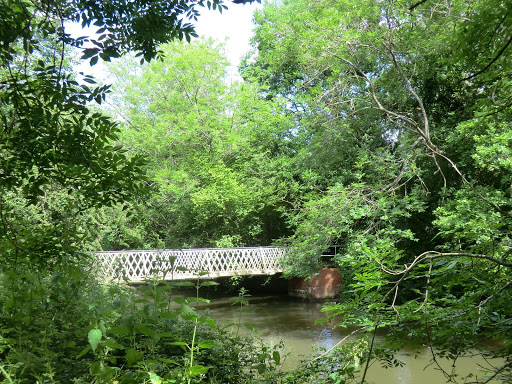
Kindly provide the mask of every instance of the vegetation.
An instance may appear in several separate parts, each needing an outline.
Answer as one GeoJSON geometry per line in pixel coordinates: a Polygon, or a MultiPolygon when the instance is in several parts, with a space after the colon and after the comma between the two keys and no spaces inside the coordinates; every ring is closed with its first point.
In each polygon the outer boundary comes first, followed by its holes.
{"type": "Polygon", "coordinates": [[[141,296],[119,284],[101,285],[96,281],[97,273],[86,251],[98,247],[99,239],[114,231],[101,227],[138,196],[148,192],[145,160],[137,153],[128,153],[118,142],[120,130],[117,124],[93,105],[104,103],[110,86],[98,86],[93,78],[72,73],[72,49],[81,49],[83,59],[94,65],[99,59],[108,61],[130,51],[145,62],[161,55],[158,44],[174,39],[190,39],[194,34],[193,25],[182,20],[198,16],[198,7],[226,8],[222,1],[142,2],[31,2],[14,0],[0,2],[0,62],[0,107],[1,111],[0,182],[0,382],[5,383],[196,383],[253,382],[272,375],[279,354],[252,337],[238,337],[195,311],[191,304],[202,299],[198,296],[188,299],[171,298],[171,287],[154,282],[141,296]],[[73,38],[66,33],[65,24],[70,21],[97,26],[99,38],[73,38]]]}
{"type": "Polygon", "coordinates": [[[136,248],[143,244],[160,245],[170,248],[218,246],[265,245],[287,233],[287,226],[282,216],[284,204],[279,197],[279,175],[274,174],[277,158],[290,156],[291,148],[282,139],[291,129],[289,118],[273,114],[279,107],[279,102],[267,102],[259,97],[257,89],[249,84],[227,84],[226,75],[228,64],[221,52],[222,47],[211,41],[196,41],[190,44],[171,44],[162,48],[166,56],[165,60],[153,62],[140,68],[133,58],[126,58],[109,68],[115,81],[112,102],[112,115],[122,117],[124,123],[120,141],[135,155],[144,154],[147,160],[146,174],[152,186],[150,197],[134,203],[142,208],[137,216],[147,218],[144,222],[134,223],[128,218],[118,224],[124,228],[135,230],[140,236],[132,240],[119,229],[118,244],[104,244],[116,248],[136,248]]]}
{"type": "MultiPolygon", "coordinates": [[[[505,362],[491,373],[493,378],[508,382],[511,378],[510,342],[511,312],[504,303],[510,301],[511,210],[510,163],[511,144],[509,85],[510,6],[502,1],[407,2],[318,2],[296,1],[269,4],[255,17],[258,24],[253,42],[257,50],[242,70],[246,80],[261,83],[266,98],[283,97],[288,99],[284,113],[293,114],[298,131],[308,138],[304,152],[299,154],[317,191],[293,203],[297,213],[290,217],[295,230],[290,240],[292,251],[289,255],[290,274],[308,275],[318,267],[317,255],[329,244],[343,246],[338,261],[340,268],[353,271],[352,300],[324,308],[331,316],[343,315],[343,324],[358,324],[373,329],[386,326],[394,336],[391,347],[414,341],[432,347],[434,363],[438,353],[456,359],[474,349],[485,338],[506,339],[504,347],[489,354],[504,357],[505,362]]],[[[446,379],[457,380],[449,371],[446,379]]]]}
{"type": "Polygon", "coordinates": [[[222,0],[207,1],[89,2],[80,1],[43,3],[11,0],[0,2],[0,100],[1,120],[0,161],[0,377],[2,383],[243,383],[364,382],[368,363],[375,359],[394,365],[393,354],[403,346],[430,346],[434,365],[441,355],[454,359],[473,353],[488,339],[501,340],[502,347],[480,354],[501,359],[486,378],[462,378],[445,371],[448,382],[512,382],[511,308],[512,229],[511,30],[511,5],[502,0],[406,1],[301,0],[268,2],[257,12],[253,51],[239,68],[244,81],[228,83],[222,46],[207,40],[193,40],[195,22],[202,6],[225,10],[222,0]],[[325,352],[294,372],[280,373],[280,354],[257,339],[226,330],[191,306],[202,298],[174,299],[171,285],[151,282],[141,297],[120,283],[101,285],[87,250],[128,248],[267,245],[273,243],[289,245],[287,276],[309,276],[322,266],[318,256],[330,245],[337,244],[342,252],[333,259],[346,276],[342,302],[325,304],[326,318],[336,318],[340,325],[356,325],[369,332],[356,343],[325,352]],[[97,84],[93,77],[72,73],[76,49],[89,64],[117,59],[109,69],[114,86],[97,84]],[[64,27],[69,20],[98,28],[98,37],[71,38],[64,27]],[[378,346],[375,333],[385,326],[389,336],[378,346]]]}

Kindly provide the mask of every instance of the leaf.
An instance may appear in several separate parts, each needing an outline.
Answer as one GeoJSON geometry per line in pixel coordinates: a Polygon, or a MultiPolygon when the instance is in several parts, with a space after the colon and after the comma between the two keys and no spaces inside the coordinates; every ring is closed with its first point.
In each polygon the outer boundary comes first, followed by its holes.
{"type": "Polygon", "coordinates": [[[149,377],[152,384],[161,384],[162,382],[162,378],[155,374],[154,372],[150,371],[149,373],[149,377]]]}
{"type": "Polygon", "coordinates": [[[144,325],[140,324],[136,324],[135,327],[136,330],[142,334],[151,337],[156,337],[156,331],[144,325]]]}
{"type": "Polygon", "coordinates": [[[191,366],[189,369],[189,374],[192,376],[196,376],[201,374],[205,374],[211,367],[201,366],[197,365],[195,366],[191,366]]]}
{"type": "Polygon", "coordinates": [[[124,325],[118,325],[120,326],[115,326],[110,328],[109,331],[110,334],[118,336],[122,336],[129,335],[130,333],[130,329],[128,326],[124,325]]]}
{"type": "Polygon", "coordinates": [[[184,305],[188,304],[188,303],[185,299],[181,297],[178,297],[174,299],[174,303],[175,302],[178,304],[184,305]]]}
{"type": "Polygon", "coordinates": [[[118,342],[112,339],[107,339],[102,343],[107,347],[108,347],[112,349],[125,349],[125,347],[121,344],[118,342]]]}
{"type": "Polygon", "coordinates": [[[192,320],[197,318],[198,316],[194,309],[191,307],[187,305],[182,305],[180,313],[180,316],[185,320],[192,320]]]}
{"type": "Polygon", "coordinates": [[[96,84],[97,82],[90,76],[86,76],[83,78],[83,82],[84,81],[90,84],[96,84]]]}
{"type": "Polygon", "coordinates": [[[274,360],[277,365],[280,365],[281,360],[280,359],[280,353],[277,351],[273,351],[273,354],[272,355],[274,360]]]}
{"type": "Polygon", "coordinates": [[[198,302],[210,303],[210,301],[209,299],[205,299],[198,297],[188,297],[187,300],[189,303],[198,302]]]}
{"type": "Polygon", "coordinates": [[[142,354],[138,351],[133,348],[129,348],[131,349],[126,350],[125,358],[126,358],[128,366],[131,366],[136,363],[142,359],[142,354]]]}
{"type": "Polygon", "coordinates": [[[91,350],[91,346],[89,345],[79,353],[76,357],[76,359],[80,359],[83,356],[88,352],[91,350]]]}
{"type": "Polygon", "coordinates": [[[256,329],[250,324],[246,323],[244,323],[244,325],[245,327],[253,332],[257,333],[256,329]]]}
{"type": "Polygon", "coordinates": [[[165,358],[159,357],[158,356],[157,360],[163,362],[167,364],[173,364],[179,366],[181,365],[177,362],[173,360],[165,358]]]}
{"type": "Polygon", "coordinates": [[[98,56],[96,55],[97,56],[93,56],[90,61],[90,66],[93,66],[97,64],[98,60],[98,56]]]}
{"type": "Polygon", "coordinates": [[[106,335],[107,332],[104,320],[100,320],[98,326],[101,331],[103,335],[106,335]]]}
{"type": "Polygon", "coordinates": [[[208,317],[203,316],[198,320],[201,322],[203,322],[209,325],[210,327],[210,328],[214,329],[218,326],[217,325],[214,320],[208,317]]]}
{"type": "Polygon", "coordinates": [[[218,344],[213,340],[202,340],[197,344],[199,348],[207,349],[212,348],[213,348],[218,344]]]}
{"type": "Polygon", "coordinates": [[[88,340],[93,352],[96,350],[102,338],[102,333],[100,329],[93,329],[89,331],[88,336],[88,340]]]}
{"type": "Polygon", "coordinates": [[[84,60],[92,57],[98,53],[96,52],[100,51],[96,48],[87,48],[89,49],[85,49],[83,54],[81,57],[82,60],[84,60]]]}
{"type": "Polygon", "coordinates": [[[179,342],[174,342],[168,344],[172,345],[185,347],[189,345],[187,343],[178,341],[179,342]]]}
{"type": "Polygon", "coordinates": [[[179,316],[179,313],[174,311],[168,311],[160,314],[160,317],[163,319],[173,319],[179,316]]]}

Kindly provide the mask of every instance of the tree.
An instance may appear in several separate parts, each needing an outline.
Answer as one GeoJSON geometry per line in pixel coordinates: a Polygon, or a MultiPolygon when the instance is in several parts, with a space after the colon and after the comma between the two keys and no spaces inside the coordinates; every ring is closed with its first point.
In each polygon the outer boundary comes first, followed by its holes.
{"type": "MultiPolygon", "coordinates": [[[[94,110],[92,103],[101,104],[110,90],[109,85],[99,86],[91,76],[75,77],[69,59],[72,48],[82,51],[81,58],[95,65],[99,58],[107,61],[132,51],[145,62],[160,56],[159,44],[174,39],[190,39],[195,36],[193,24],[182,20],[197,20],[200,7],[207,6],[221,11],[227,7],[221,0],[207,1],[183,1],[179,3],[165,1],[137,2],[54,2],[48,3],[17,0],[2,3],[0,7],[0,61],[3,68],[0,75],[0,109],[2,113],[2,143],[0,159],[1,185],[0,215],[4,224],[1,235],[5,259],[9,263],[17,262],[22,253],[29,259],[38,252],[29,249],[48,235],[43,232],[37,241],[25,243],[19,238],[20,233],[12,233],[17,216],[12,214],[8,200],[11,192],[28,199],[30,205],[40,204],[47,190],[57,185],[66,190],[73,197],[71,205],[82,213],[89,208],[122,203],[134,193],[139,193],[143,186],[141,156],[127,156],[123,148],[112,144],[117,138],[119,129],[113,120],[94,110]],[[65,30],[67,22],[78,22],[85,26],[97,26],[98,37],[71,37],[65,30]]],[[[76,253],[68,249],[67,255],[76,253]]]]}
{"type": "Polygon", "coordinates": [[[167,247],[187,247],[264,245],[281,236],[286,230],[280,211],[275,182],[266,178],[284,146],[279,135],[289,129],[287,118],[271,115],[275,104],[261,99],[251,87],[236,83],[228,85],[226,79],[227,62],[221,51],[222,46],[215,46],[212,41],[197,41],[188,45],[174,44],[164,47],[165,59],[138,69],[132,59],[110,68],[116,80],[114,86],[116,96],[113,100],[113,114],[122,118],[124,128],[120,140],[125,147],[148,158],[146,173],[152,185],[152,196],[141,205],[151,219],[144,231],[167,247]]]}
{"type": "MultiPolygon", "coordinates": [[[[510,8],[501,1],[485,2],[365,2],[269,3],[256,18],[258,25],[254,42],[256,54],[243,70],[245,78],[265,85],[268,98],[280,95],[289,99],[286,107],[296,112],[297,130],[310,136],[306,153],[313,155],[306,164],[323,182],[317,193],[297,203],[298,213],[293,216],[298,229],[291,240],[290,274],[307,275],[319,267],[317,257],[326,246],[336,242],[344,247],[337,259],[341,269],[353,269],[353,300],[327,308],[334,314],[344,314],[344,323],[368,325],[367,318],[373,318],[372,329],[384,325],[392,326],[398,340],[408,334],[455,359],[478,345],[482,337],[503,337],[510,331],[511,313],[502,300],[510,300],[510,228],[512,224],[510,200],[510,107],[506,92],[510,79],[509,54],[510,8]],[[322,167],[327,154],[335,154],[327,169],[322,167]]],[[[507,378],[510,374],[510,349],[504,348],[494,353],[505,358],[505,363],[492,371],[493,377],[507,378]]]]}
{"type": "MultiPolygon", "coordinates": [[[[115,288],[100,286],[94,278],[96,270],[90,266],[90,255],[85,253],[96,239],[90,229],[98,225],[97,209],[124,204],[145,189],[144,160],[115,144],[120,131],[115,122],[94,107],[105,100],[110,87],[97,85],[91,76],[74,74],[70,58],[73,49],[81,50],[83,59],[94,65],[100,59],[107,61],[132,51],[146,62],[160,56],[159,44],[174,39],[189,39],[194,36],[193,25],[182,20],[195,20],[199,14],[197,8],[203,6],[226,9],[222,0],[204,1],[101,1],[60,1],[48,2],[9,0],[0,2],[0,299],[0,376],[2,381],[21,383],[46,382],[112,382],[114,375],[122,376],[119,367],[104,363],[94,353],[100,341],[106,342],[104,351],[126,349],[106,338],[105,321],[118,321],[121,313],[132,319],[133,304],[128,311],[114,298],[115,288]],[[97,26],[99,38],[73,38],[65,32],[68,21],[97,26]]],[[[122,366],[130,365],[143,354],[136,351],[131,339],[122,366]]],[[[122,382],[134,382],[134,370],[126,370],[122,382]]],[[[138,373],[144,382],[153,373],[146,367],[138,373]]],[[[173,375],[172,368],[163,370],[165,375],[173,375]]]]}

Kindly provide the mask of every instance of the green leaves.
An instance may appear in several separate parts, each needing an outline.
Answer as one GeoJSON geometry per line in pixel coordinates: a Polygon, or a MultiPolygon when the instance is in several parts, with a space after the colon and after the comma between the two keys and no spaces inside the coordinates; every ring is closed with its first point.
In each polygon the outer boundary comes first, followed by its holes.
{"type": "Polygon", "coordinates": [[[88,340],[93,352],[96,351],[97,348],[102,338],[102,331],[98,329],[91,329],[88,334],[88,340]]]}
{"type": "MultiPolygon", "coordinates": [[[[140,63],[148,62],[162,55],[159,45],[172,40],[186,40],[190,42],[192,37],[197,37],[194,25],[184,20],[197,20],[199,15],[198,6],[205,6],[204,2],[184,1],[179,4],[163,0],[159,0],[152,3],[152,7],[145,7],[144,4],[126,3],[122,5],[104,6],[77,1],[69,17],[76,21],[80,21],[83,27],[93,25],[98,27],[96,33],[100,37],[80,40],[75,40],[68,38],[70,44],[80,47],[87,43],[93,44],[96,48],[85,48],[81,59],[90,61],[90,65],[95,65],[100,58],[106,62],[130,52],[134,52],[136,56],[141,58],[140,63]],[[123,17],[119,18],[120,13],[123,17]]],[[[222,0],[213,0],[208,2],[207,6],[221,11],[226,8],[222,0]]]]}
{"type": "Polygon", "coordinates": [[[196,376],[207,373],[209,369],[214,368],[212,367],[202,366],[198,365],[194,365],[194,366],[189,367],[188,373],[192,376],[196,376]]]}
{"type": "Polygon", "coordinates": [[[142,353],[133,348],[130,348],[125,351],[125,358],[127,362],[128,366],[132,366],[141,361],[143,357],[142,353]]]}
{"type": "Polygon", "coordinates": [[[148,239],[158,238],[167,247],[221,246],[234,247],[249,244],[268,244],[287,230],[281,211],[281,197],[273,194],[278,188],[279,179],[275,174],[276,170],[284,172],[283,160],[277,160],[282,153],[286,157],[287,143],[279,138],[289,136],[288,129],[292,124],[287,117],[276,112],[276,105],[261,98],[256,87],[236,83],[227,87],[226,74],[227,62],[220,48],[208,41],[195,41],[189,45],[175,44],[162,47],[165,57],[162,61],[154,61],[141,69],[130,59],[122,59],[110,68],[114,77],[120,79],[114,86],[117,95],[113,95],[114,114],[126,116],[131,122],[123,127],[121,142],[131,149],[129,153],[144,154],[149,159],[145,168],[152,187],[152,196],[142,202],[148,223],[155,223],[146,229],[148,239]]]}
{"type": "MultiPolygon", "coordinates": [[[[287,197],[294,209],[288,216],[295,233],[288,239],[292,250],[288,255],[288,275],[309,276],[322,265],[321,256],[330,245],[336,244],[340,253],[332,259],[345,274],[342,303],[329,306],[327,310],[343,318],[344,323],[376,326],[383,323],[400,330],[402,339],[416,337],[419,344],[428,340],[454,357],[470,349],[469,345],[486,333],[480,325],[487,320],[500,330],[502,325],[485,315],[486,297],[496,298],[492,286],[503,286],[504,270],[492,257],[510,260],[510,156],[512,152],[510,126],[511,55],[508,47],[512,20],[510,10],[498,1],[419,2],[410,9],[406,3],[366,2],[362,4],[348,0],[335,3],[323,2],[313,7],[306,1],[267,4],[255,17],[257,25],[253,42],[255,52],[242,69],[244,78],[260,84],[266,98],[286,97],[288,103],[279,111],[294,115],[294,134],[299,144],[293,159],[298,171],[283,188],[290,192],[287,197]],[[464,334],[464,340],[455,340],[459,332],[464,334]],[[420,322],[431,324],[416,328],[420,322]]],[[[499,313],[510,317],[510,311],[502,306],[499,313]]]]}
{"type": "Polygon", "coordinates": [[[202,340],[196,345],[200,348],[204,349],[208,349],[213,348],[219,344],[214,341],[215,340],[202,340]]]}
{"type": "MultiPolygon", "coordinates": [[[[128,158],[121,149],[110,146],[109,141],[117,138],[118,129],[115,123],[107,117],[97,113],[90,113],[85,104],[93,100],[101,103],[109,91],[109,87],[105,86],[92,89],[80,87],[69,75],[60,80],[57,67],[47,66],[36,72],[26,86],[18,85],[0,94],[0,105],[13,104],[18,107],[6,111],[6,118],[11,119],[17,115],[23,116],[3,131],[5,142],[1,164],[6,173],[1,184],[10,189],[22,187],[25,194],[34,201],[43,194],[42,187],[53,182],[63,185],[74,192],[78,191],[90,205],[103,205],[125,200],[131,191],[139,189],[141,160],[139,157],[128,158]],[[31,96],[35,90],[42,96],[36,99],[31,96]]],[[[93,85],[94,80],[86,76],[85,81],[93,85]]]]}

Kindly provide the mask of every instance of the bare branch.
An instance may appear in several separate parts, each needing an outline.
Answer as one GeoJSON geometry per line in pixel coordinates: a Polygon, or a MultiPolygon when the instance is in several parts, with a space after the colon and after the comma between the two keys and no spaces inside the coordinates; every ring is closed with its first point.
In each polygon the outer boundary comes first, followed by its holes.
{"type": "Polygon", "coordinates": [[[446,253],[434,251],[428,251],[423,253],[416,257],[412,263],[408,267],[407,264],[402,271],[392,271],[388,269],[384,270],[387,273],[394,275],[400,275],[407,274],[415,267],[419,264],[427,260],[428,260],[446,257],[466,257],[478,259],[483,259],[488,260],[494,263],[508,268],[512,268],[512,262],[508,262],[494,257],[483,254],[477,254],[466,252],[446,252],[446,253]]]}
{"type": "Polygon", "coordinates": [[[425,330],[427,337],[432,357],[432,361],[436,364],[438,368],[443,374],[448,381],[449,382],[453,382],[453,379],[450,374],[444,370],[438,361],[434,346],[433,345],[430,330],[428,318],[428,297],[429,287],[433,264],[432,260],[430,260],[426,283],[424,305],[424,316],[425,330]]]}
{"type": "Polygon", "coordinates": [[[498,294],[502,292],[504,290],[510,285],[512,284],[512,281],[510,281],[493,294],[488,297],[480,302],[478,306],[476,308],[480,309],[481,308],[494,297],[498,294]]]}
{"type": "Polygon", "coordinates": [[[432,154],[432,157],[435,164],[437,168],[437,171],[433,174],[435,174],[438,172],[440,173],[443,179],[443,185],[445,189],[447,186],[447,181],[443,171],[442,170],[438,162],[437,163],[436,155],[434,154],[432,154]]]}
{"type": "Polygon", "coordinates": [[[370,87],[371,93],[371,97],[378,107],[376,109],[381,111],[388,115],[405,122],[409,124],[414,127],[419,134],[423,137],[424,133],[419,127],[418,123],[412,119],[408,117],[389,110],[382,105],[376,94],[374,86],[372,81],[367,77],[365,73],[360,70],[359,67],[354,64],[350,61],[332,52],[329,52],[332,56],[342,61],[352,67],[357,77],[364,79],[370,87]]]}
{"type": "Polygon", "coordinates": [[[349,334],[344,337],[332,347],[314,358],[312,360],[308,361],[302,365],[306,365],[317,360],[322,358],[328,354],[335,349],[347,339],[351,336],[360,331],[364,330],[369,327],[366,326],[365,327],[359,328],[356,329],[349,334]]]}
{"type": "Polygon", "coordinates": [[[495,204],[486,198],[469,182],[451,159],[445,155],[435,146],[431,148],[434,152],[434,153],[445,159],[451,166],[460,177],[462,179],[463,183],[467,185],[477,196],[491,206],[496,210],[508,217],[512,219],[512,215],[495,204]]]}
{"type": "Polygon", "coordinates": [[[409,91],[417,102],[419,106],[423,120],[423,128],[424,126],[423,135],[426,142],[430,143],[429,126],[429,121],[427,113],[424,105],[421,99],[418,95],[414,90],[409,79],[402,70],[396,59],[395,55],[392,49],[391,50],[391,45],[387,46],[385,44],[385,47],[388,51],[392,59],[395,68],[400,74],[406,83],[409,91]]]}
{"type": "MultiPolygon", "coordinates": [[[[430,139],[429,131],[428,118],[425,108],[421,99],[414,90],[408,78],[402,70],[390,46],[386,46],[394,64],[395,68],[403,78],[407,85],[409,91],[413,96],[419,105],[422,117],[423,117],[424,131],[414,122],[414,126],[423,138],[427,147],[435,154],[445,159],[460,177],[464,184],[465,184],[481,199],[498,211],[511,219],[512,215],[495,204],[481,194],[465,177],[453,161],[438,148],[434,145],[430,139]]],[[[438,168],[440,170],[439,165],[438,168]]]]}

